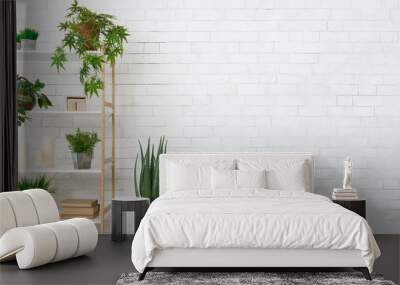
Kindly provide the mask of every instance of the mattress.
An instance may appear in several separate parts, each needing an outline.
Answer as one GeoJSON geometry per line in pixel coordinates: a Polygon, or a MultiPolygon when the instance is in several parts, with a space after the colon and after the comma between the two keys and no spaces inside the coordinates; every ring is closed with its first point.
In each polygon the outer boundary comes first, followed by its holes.
{"type": "Polygon", "coordinates": [[[368,223],[360,216],[334,203],[324,196],[305,192],[251,189],[210,194],[204,193],[200,194],[196,191],[187,191],[166,193],[154,201],[142,221],[132,243],[132,262],[138,271],[142,272],[154,257],[155,251],[166,249],[303,249],[359,250],[366,266],[372,271],[374,260],[379,256],[380,252],[368,223]]]}

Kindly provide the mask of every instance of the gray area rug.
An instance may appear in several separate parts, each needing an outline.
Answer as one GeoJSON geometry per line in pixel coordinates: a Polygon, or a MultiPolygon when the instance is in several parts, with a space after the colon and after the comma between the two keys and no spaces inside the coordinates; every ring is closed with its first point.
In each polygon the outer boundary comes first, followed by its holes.
{"type": "Polygon", "coordinates": [[[384,280],[382,276],[378,275],[373,275],[373,281],[366,280],[360,272],[321,272],[317,273],[305,272],[241,272],[148,272],[144,280],[138,282],[138,273],[134,273],[122,274],[116,285],[137,285],[155,284],[159,285],[168,284],[174,285],[193,284],[211,284],[215,285],[248,284],[287,285],[311,284],[346,285],[354,284],[383,285],[396,285],[392,281],[384,280]]]}

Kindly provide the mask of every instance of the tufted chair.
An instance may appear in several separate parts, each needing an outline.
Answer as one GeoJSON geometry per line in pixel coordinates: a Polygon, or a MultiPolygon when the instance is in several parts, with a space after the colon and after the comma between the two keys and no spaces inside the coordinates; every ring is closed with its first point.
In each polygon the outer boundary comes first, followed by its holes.
{"type": "Polygon", "coordinates": [[[78,256],[83,255],[95,249],[98,239],[98,233],[96,227],[92,221],[84,218],[76,218],[60,221],[58,209],[53,197],[46,191],[41,189],[29,189],[31,190],[8,192],[0,193],[0,262],[16,258],[18,265],[20,269],[26,269],[78,256]]]}

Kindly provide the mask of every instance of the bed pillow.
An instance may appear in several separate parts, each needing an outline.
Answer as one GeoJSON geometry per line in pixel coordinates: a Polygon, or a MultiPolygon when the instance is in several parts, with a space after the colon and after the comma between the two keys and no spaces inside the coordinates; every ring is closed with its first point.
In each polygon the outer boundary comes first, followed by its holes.
{"type": "Polygon", "coordinates": [[[211,170],[211,189],[215,191],[216,190],[227,190],[231,191],[236,189],[237,188],[236,184],[236,170],[228,169],[223,169],[212,167],[211,170]]]}
{"type": "Polygon", "coordinates": [[[253,170],[267,169],[267,185],[268,189],[277,190],[302,191],[310,191],[309,182],[307,178],[307,172],[306,161],[302,159],[276,159],[244,160],[244,159],[238,161],[239,170],[253,170]]]}
{"type": "Polygon", "coordinates": [[[266,189],[268,185],[267,182],[267,170],[265,169],[257,170],[259,169],[255,169],[253,170],[238,170],[236,171],[237,179],[237,188],[262,188],[266,189]]]}
{"type": "Polygon", "coordinates": [[[211,181],[210,168],[212,167],[207,166],[185,165],[169,162],[168,166],[167,187],[167,191],[182,191],[189,190],[210,189],[211,185],[211,181]]]}

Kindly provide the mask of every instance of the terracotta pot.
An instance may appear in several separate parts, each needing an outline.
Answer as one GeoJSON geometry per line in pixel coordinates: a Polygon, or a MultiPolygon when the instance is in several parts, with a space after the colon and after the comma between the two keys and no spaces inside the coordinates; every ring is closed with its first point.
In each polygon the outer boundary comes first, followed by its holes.
{"type": "Polygon", "coordinates": [[[96,28],[94,24],[88,23],[82,23],[77,25],[77,30],[81,37],[82,36],[85,40],[85,49],[89,51],[92,51],[97,49],[92,45],[92,44],[90,41],[94,34],[98,39],[100,33],[98,29],[99,28],[96,28]]]}
{"type": "Polygon", "coordinates": [[[31,95],[26,95],[19,93],[18,96],[23,98],[23,102],[24,110],[27,111],[31,111],[36,105],[36,97],[31,95]]]}

